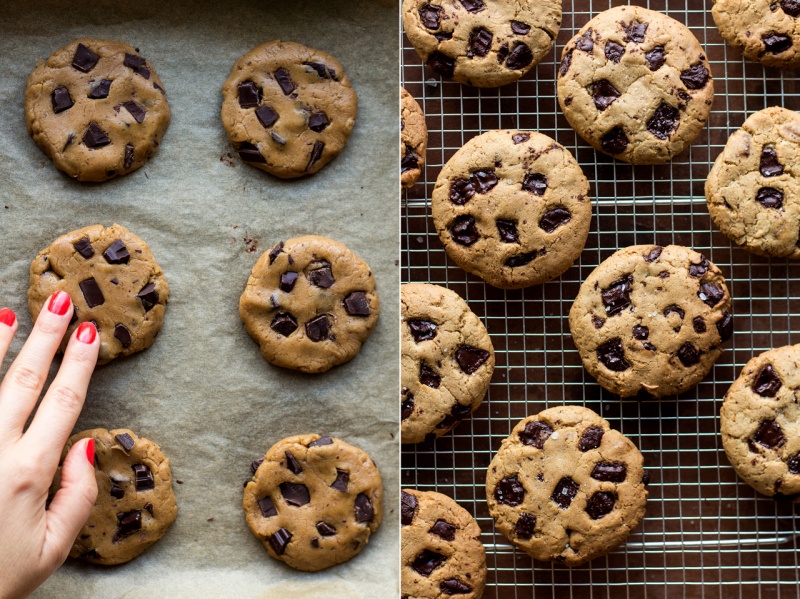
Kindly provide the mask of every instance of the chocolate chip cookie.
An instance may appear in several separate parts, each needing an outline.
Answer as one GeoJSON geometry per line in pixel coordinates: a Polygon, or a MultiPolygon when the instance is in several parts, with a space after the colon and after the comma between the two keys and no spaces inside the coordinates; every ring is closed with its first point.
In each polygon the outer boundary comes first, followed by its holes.
{"type": "Polygon", "coordinates": [[[495,287],[513,289],[543,283],[559,276],[569,268],[581,253],[588,235],[592,210],[587,179],[569,151],[549,137],[537,132],[497,130],[473,137],[448,161],[438,177],[432,196],[432,216],[440,238],[449,256],[463,269],[482,278],[495,287]]]}
{"type": "Polygon", "coordinates": [[[25,91],[25,114],[28,132],[37,144],[61,171],[81,181],[102,181],[131,172],[143,166],[156,151],[170,123],[170,110],[162,83],[151,64],[133,47],[119,41],[81,38],[56,51],[44,62],[40,62],[29,76],[25,91]]]}
{"type": "Polygon", "coordinates": [[[434,599],[454,595],[468,599],[480,599],[483,595],[486,577],[486,560],[484,547],[480,540],[481,530],[471,514],[448,496],[434,492],[423,492],[411,489],[404,489],[401,498],[401,598],[434,599]]]}
{"type": "Polygon", "coordinates": [[[656,397],[681,393],[693,387],[706,376],[723,350],[721,346],[733,334],[733,318],[730,312],[731,300],[721,271],[702,254],[681,246],[638,245],[619,250],[599,265],[584,282],[570,311],[569,322],[572,336],[587,370],[605,389],[625,397],[637,395],[641,391],[656,397]]]}
{"type": "Polygon", "coordinates": [[[269,251],[263,253],[255,265],[240,300],[239,313],[248,333],[259,344],[263,357],[272,364],[309,373],[324,372],[355,357],[370,334],[378,318],[379,302],[374,277],[368,265],[344,245],[326,237],[309,235],[280,242],[269,251]]]}
{"type": "Polygon", "coordinates": [[[428,138],[427,127],[422,109],[419,104],[405,89],[401,87],[401,183],[404,188],[411,188],[419,177],[424,166],[426,149],[428,138]]]}
{"type": "Polygon", "coordinates": [[[636,6],[621,6],[603,12],[588,22],[564,48],[558,75],[558,99],[562,110],[574,130],[596,149],[633,164],[654,164],[669,161],[692,143],[708,120],[713,98],[713,82],[706,54],[693,34],[682,24],[666,15],[636,6]]]}
{"type": "Polygon", "coordinates": [[[401,286],[401,435],[403,443],[415,443],[441,436],[451,430],[463,419],[479,408],[490,384],[495,362],[493,347],[484,325],[455,292],[433,284],[406,284],[401,286]]]}
{"type": "MultiPolygon", "coordinates": [[[[126,429],[109,430],[98,428],[78,433],[70,438],[62,454],[62,463],[72,445],[84,438],[95,438],[95,475],[98,491],[97,499],[88,520],[81,530],[70,552],[70,557],[83,559],[96,564],[113,565],[128,562],[139,555],[165,535],[177,515],[177,504],[173,493],[170,464],[158,445],[126,429]]],[[[51,499],[60,488],[61,472],[60,466],[50,490],[51,499]]]]}
{"type": "Polygon", "coordinates": [[[520,0],[516,2],[496,2],[489,0],[404,0],[402,8],[405,33],[424,62],[435,72],[443,77],[477,87],[497,87],[516,81],[542,60],[551,50],[561,24],[562,10],[560,0],[520,0]]]}
{"type": "Polygon", "coordinates": [[[75,312],[67,334],[61,344],[60,351],[64,350],[72,332],[81,322],[92,321],[96,325],[100,340],[98,364],[104,364],[118,357],[124,357],[148,348],[160,332],[169,296],[169,288],[164,274],[147,244],[120,224],[106,228],[98,224],[62,235],[34,259],[30,268],[30,286],[28,292],[28,305],[34,322],[49,296],[59,290],[67,292],[73,301],[75,312]]]}
{"type": "Polygon", "coordinates": [[[800,0],[714,0],[712,15],[721,35],[726,41],[739,49],[748,58],[771,67],[800,67],[800,27],[797,22],[800,15],[800,0]]]}
{"type": "Polygon", "coordinates": [[[800,114],[780,107],[771,107],[752,114],[729,139],[723,151],[718,156],[706,182],[705,190],[710,214],[721,231],[734,242],[755,254],[796,259],[800,258],[800,170],[793,166],[800,163],[800,114]]]}
{"type": "Polygon", "coordinates": [[[750,360],[725,395],[721,411],[721,432],[724,449],[731,464],[741,478],[758,492],[770,496],[790,496],[794,499],[800,496],[800,411],[797,400],[800,389],[800,345],[782,347],[765,352],[750,360]]]}
{"type": "Polygon", "coordinates": [[[358,98],[340,62],[326,53],[292,42],[269,41],[254,48],[235,63],[223,87],[222,122],[227,133],[242,160],[248,164],[282,178],[295,178],[315,173],[337,156],[343,149],[354,125],[358,110],[358,98]]]}
{"type": "Polygon", "coordinates": [[[365,452],[338,439],[313,434],[285,438],[270,448],[262,460],[254,462],[254,476],[244,487],[243,508],[250,531],[264,544],[270,556],[298,570],[317,571],[348,561],[360,552],[380,525],[383,512],[381,476],[375,464],[365,452]]]}
{"type": "Polygon", "coordinates": [[[643,470],[643,457],[635,445],[618,431],[611,429],[608,422],[589,409],[575,406],[563,406],[545,410],[518,423],[509,437],[503,441],[487,472],[486,487],[488,506],[497,528],[517,547],[535,559],[576,566],[607,553],[623,542],[644,517],[649,477],[643,470]]]}

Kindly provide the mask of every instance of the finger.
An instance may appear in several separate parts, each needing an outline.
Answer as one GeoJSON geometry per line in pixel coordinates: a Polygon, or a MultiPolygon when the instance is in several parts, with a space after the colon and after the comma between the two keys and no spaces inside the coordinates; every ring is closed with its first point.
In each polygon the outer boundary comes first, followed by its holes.
{"type": "Polygon", "coordinates": [[[61,565],[66,558],[79,532],[88,519],[97,497],[97,488],[94,465],[94,437],[77,442],[70,450],[63,463],[60,489],[55,495],[47,512],[47,522],[45,542],[43,550],[46,562],[53,570],[61,565]]]}
{"type": "Polygon", "coordinates": [[[15,313],[9,309],[5,308],[0,311],[0,364],[1,366],[6,355],[18,325],[15,313]]]}
{"type": "Polygon", "coordinates": [[[68,344],[59,371],[42,400],[31,424],[23,437],[23,442],[29,453],[36,456],[47,472],[55,472],[59,456],[79,416],[84,403],[90,379],[97,361],[100,343],[95,325],[91,322],[84,322],[76,330],[68,344]]]}
{"type": "Polygon", "coordinates": [[[61,290],[52,295],[38,317],[31,334],[0,385],[0,413],[4,416],[0,420],[0,440],[17,440],[22,433],[24,425],[31,413],[41,392],[54,356],[68,327],[73,310],[70,296],[61,290]]]}

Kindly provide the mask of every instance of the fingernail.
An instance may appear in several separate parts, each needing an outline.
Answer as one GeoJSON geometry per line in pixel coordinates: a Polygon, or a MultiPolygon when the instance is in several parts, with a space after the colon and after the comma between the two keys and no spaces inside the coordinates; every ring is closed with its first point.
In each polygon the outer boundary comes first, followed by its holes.
{"type": "Polygon", "coordinates": [[[86,456],[89,463],[94,467],[95,445],[95,438],[90,438],[86,445],[86,456]]]}
{"type": "Polygon", "coordinates": [[[66,314],[71,304],[71,300],[68,294],[63,291],[58,291],[51,296],[48,305],[48,310],[52,313],[61,316],[66,314]]]}
{"type": "Polygon", "coordinates": [[[86,344],[92,344],[95,340],[97,335],[97,331],[96,327],[93,322],[84,322],[80,324],[77,330],[76,336],[78,340],[86,344]]]}
{"type": "Polygon", "coordinates": [[[5,308],[0,311],[0,323],[1,323],[9,327],[13,326],[16,320],[16,316],[14,312],[9,309],[5,308]]]}

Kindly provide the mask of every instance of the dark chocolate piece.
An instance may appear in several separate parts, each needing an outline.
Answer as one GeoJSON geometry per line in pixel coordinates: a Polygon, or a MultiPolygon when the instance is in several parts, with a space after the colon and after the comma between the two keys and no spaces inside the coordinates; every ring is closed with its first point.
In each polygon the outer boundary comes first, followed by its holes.
{"type": "Polygon", "coordinates": [[[281,274],[279,288],[283,291],[287,293],[292,291],[295,285],[298,278],[298,272],[288,271],[281,274]]]}
{"type": "Polygon", "coordinates": [[[467,345],[462,345],[455,351],[455,358],[462,370],[466,373],[472,375],[487,361],[490,355],[489,352],[479,348],[467,345]]]}
{"type": "Polygon", "coordinates": [[[471,31],[468,43],[467,52],[467,57],[478,56],[482,57],[487,55],[490,51],[493,39],[493,34],[488,30],[482,27],[478,27],[471,31]]]}
{"type": "Polygon", "coordinates": [[[634,338],[638,340],[647,340],[649,336],[649,328],[645,326],[638,325],[633,327],[632,332],[634,338]]]}
{"type": "Polygon", "coordinates": [[[495,221],[500,239],[503,243],[519,243],[519,237],[515,221],[505,220],[497,220],[495,221]]]}
{"type": "Polygon", "coordinates": [[[122,446],[126,453],[131,451],[130,450],[134,447],[135,443],[132,437],[127,433],[122,433],[115,436],[116,441],[122,446]]]}
{"type": "Polygon", "coordinates": [[[787,35],[773,32],[770,32],[762,36],[762,42],[764,43],[766,51],[772,54],[779,54],[791,48],[793,44],[791,37],[787,35]]]}
{"type": "Polygon", "coordinates": [[[471,246],[479,239],[479,233],[477,229],[475,219],[470,215],[459,215],[454,220],[450,226],[450,234],[454,242],[464,246],[471,246]]]}
{"type": "Polygon", "coordinates": [[[452,78],[454,72],[455,64],[455,60],[438,51],[434,51],[429,57],[427,63],[432,70],[444,78],[452,78]]]}
{"type": "Polygon", "coordinates": [[[601,444],[604,433],[604,431],[601,427],[593,426],[584,430],[579,441],[579,449],[584,452],[598,448],[601,444]]]}
{"type": "Polygon", "coordinates": [[[493,169],[482,169],[473,172],[470,176],[470,180],[477,194],[486,194],[498,184],[498,178],[493,169]]]}
{"type": "Polygon", "coordinates": [[[431,340],[435,338],[437,334],[437,325],[432,322],[418,319],[407,320],[407,323],[415,343],[419,343],[423,341],[431,340]]]}
{"type": "Polygon", "coordinates": [[[690,367],[696,365],[700,359],[700,351],[687,341],[677,350],[677,355],[682,364],[686,367],[690,367]]]}
{"type": "MultiPolygon", "coordinates": [[[[765,177],[772,177],[781,175],[784,171],[784,167],[779,163],[776,150],[771,146],[763,146],[760,161],[760,173],[765,177]]],[[[797,0],[799,8],[800,6],[800,0],[797,0]]]]}
{"type": "Polygon", "coordinates": [[[512,135],[512,140],[515,145],[528,141],[530,138],[530,133],[516,133],[512,135]]]}
{"type": "Polygon", "coordinates": [[[701,285],[697,294],[700,299],[710,307],[712,308],[721,302],[724,298],[725,294],[722,288],[712,283],[707,283],[701,285]]]}
{"type": "Polygon", "coordinates": [[[329,338],[331,327],[330,319],[327,314],[321,314],[305,324],[306,335],[314,342],[320,342],[329,338]]]}
{"type": "Polygon", "coordinates": [[[292,538],[292,534],[284,528],[281,528],[268,538],[268,541],[275,554],[279,556],[284,554],[287,547],[292,538]]]}
{"type": "Polygon", "coordinates": [[[297,321],[294,316],[288,313],[278,313],[272,321],[270,327],[282,336],[287,337],[295,331],[298,327],[297,321]]]}
{"type": "Polygon", "coordinates": [[[313,131],[318,133],[323,131],[330,123],[330,122],[325,112],[319,111],[310,115],[308,121],[308,127],[313,131]]]}
{"type": "Polygon", "coordinates": [[[264,518],[268,518],[273,517],[277,515],[277,510],[275,504],[269,496],[267,496],[257,501],[258,505],[262,515],[264,518]]]}
{"type": "Polygon", "coordinates": [[[418,501],[415,496],[403,491],[401,497],[401,524],[404,526],[411,524],[414,518],[418,505],[418,501]]]}
{"type": "Polygon", "coordinates": [[[144,464],[136,464],[132,466],[134,476],[135,488],[137,492],[154,489],[155,485],[153,475],[149,468],[144,464]]]}
{"type": "Polygon", "coordinates": [[[704,88],[708,81],[710,76],[708,69],[701,63],[693,65],[688,69],[682,72],[680,76],[680,79],[689,90],[698,90],[704,88]]]}
{"type": "Polygon", "coordinates": [[[432,369],[423,361],[420,365],[419,381],[422,384],[435,389],[439,389],[441,382],[441,376],[432,369]]]}
{"type": "Polygon", "coordinates": [[[440,17],[442,9],[440,6],[437,6],[426,3],[418,10],[421,22],[427,29],[436,30],[440,27],[440,17]]]}
{"type": "Polygon", "coordinates": [[[267,105],[265,105],[258,108],[255,113],[258,120],[264,128],[271,128],[279,118],[279,116],[275,110],[267,105]]]}
{"type": "Polygon", "coordinates": [[[141,510],[133,510],[131,511],[117,514],[118,523],[116,532],[112,538],[112,542],[118,542],[141,529],[141,510]]]}
{"type": "Polygon", "coordinates": [[[621,372],[630,368],[630,364],[625,359],[623,346],[620,338],[616,338],[608,341],[597,347],[596,352],[599,361],[608,369],[617,372],[621,372]]]}
{"type": "Polygon", "coordinates": [[[473,183],[469,180],[461,178],[457,178],[452,181],[450,186],[449,197],[451,202],[457,205],[463,205],[473,197],[476,192],[473,183]]]}
{"type": "Polygon", "coordinates": [[[569,210],[563,206],[559,206],[546,212],[543,216],[539,223],[539,227],[547,233],[550,234],[554,232],[557,228],[568,223],[571,219],[571,214],[569,210]]]}
{"type": "Polygon", "coordinates": [[[482,0],[460,0],[461,3],[468,12],[474,13],[481,12],[486,8],[482,0]]]}
{"type": "Polygon", "coordinates": [[[344,300],[345,311],[352,316],[369,316],[371,313],[369,302],[364,291],[354,291],[347,295],[344,300]]]}
{"type": "Polygon", "coordinates": [[[119,342],[123,348],[127,348],[131,345],[132,341],[132,337],[130,332],[128,328],[124,325],[120,323],[116,323],[114,330],[114,336],[119,342]]]}
{"type": "Polygon", "coordinates": [[[120,487],[115,484],[112,484],[110,491],[111,496],[117,499],[121,499],[124,497],[125,493],[124,489],[120,487]]]}
{"type": "Polygon", "coordinates": [[[123,63],[126,66],[130,68],[146,79],[150,79],[150,71],[146,66],[146,60],[140,56],[126,53],[123,63]]]}
{"type": "Polygon", "coordinates": [[[132,144],[128,143],[125,147],[125,151],[123,163],[123,169],[130,169],[133,164],[135,156],[135,149],[132,144]]]}
{"type": "Polygon", "coordinates": [[[333,444],[333,440],[330,436],[326,435],[322,435],[315,440],[309,443],[307,447],[311,448],[315,447],[319,447],[333,444]]]}
{"type": "Polygon", "coordinates": [[[551,496],[551,500],[557,504],[562,509],[568,508],[579,490],[579,484],[569,477],[563,477],[558,482],[555,487],[551,496]]]}
{"type": "Polygon", "coordinates": [[[590,476],[596,480],[600,481],[604,481],[617,483],[621,483],[625,481],[627,474],[627,468],[625,464],[621,462],[607,462],[603,461],[596,464],[592,471],[590,476]]]}
{"type": "Polygon", "coordinates": [[[524,266],[528,264],[534,260],[540,253],[536,250],[532,250],[534,251],[519,254],[510,257],[505,261],[504,265],[512,268],[524,266]]]}
{"type": "Polygon", "coordinates": [[[337,474],[336,478],[332,484],[331,483],[331,488],[338,490],[342,492],[346,492],[348,487],[349,481],[349,472],[337,468],[337,474]]]}
{"type": "Polygon", "coordinates": [[[698,316],[693,319],[693,328],[696,333],[700,334],[705,333],[707,329],[705,321],[702,316],[698,316]]]}
{"type": "Polygon", "coordinates": [[[307,276],[309,283],[315,286],[326,289],[331,287],[334,284],[335,280],[333,276],[331,267],[329,263],[325,263],[324,265],[308,272],[307,276]]]}
{"type": "Polygon", "coordinates": [[[677,109],[665,103],[661,103],[646,124],[648,131],[660,140],[667,140],[677,127],[679,119],[679,113],[677,109]]]}
{"type": "Polygon", "coordinates": [[[494,496],[498,503],[513,507],[521,504],[524,499],[525,493],[525,489],[519,481],[517,476],[512,476],[501,479],[495,488],[494,492],[494,496]]]}
{"type": "Polygon", "coordinates": [[[336,534],[336,528],[332,525],[325,522],[320,521],[316,525],[317,530],[321,536],[332,536],[336,534]]]}
{"type": "Polygon", "coordinates": [[[648,27],[648,23],[638,23],[632,22],[624,27],[626,34],[626,41],[632,41],[638,44],[644,42],[646,31],[648,27]]]}
{"type": "Polygon", "coordinates": [[[525,23],[515,20],[511,20],[511,27],[514,34],[521,35],[526,35],[531,30],[531,26],[525,23]]]}
{"type": "Polygon", "coordinates": [[[242,142],[237,151],[241,159],[247,162],[260,163],[266,163],[266,160],[260,152],[258,147],[248,142],[242,142]]]}
{"type": "Polygon", "coordinates": [[[309,162],[305,168],[305,172],[309,170],[318,162],[322,155],[325,146],[324,142],[319,141],[315,141],[315,142],[309,157],[309,162]]]}
{"type": "Polygon", "coordinates": [[[608,492],[595,492],[590,498],[587,503],[585,510],[592,520],[597,520],[607,515],[613,510],[616,500],[616,495],[608,492]]]}
{"type": "Polygon", "coordinates": [[[530,48],[525,44],[521,42],[517,42],[514,46],[509,54],[505,64],[510,70],[520,70],[525,68],[533,62],[533,54],[530,48]]]}
{"type": "Polygon", "coordinates": [[[280,488],[281,494],[287,504],[298,507],[308,504],[310,501],[310,495],[308,489],[305,485],[298,483],[293,483],[285,482],[280,484],[280,488]]]}
{"type": "Polygon", "coordinates": [[[86,73],[90,72],[96,65],[100,58],[99,56],[90,50],[83,44],[79,43],[72,61],[72,66],[76,69],[86,73]]]}
{"type": "Polygon", "coordinates": [[[269,264],[272,265],[282,251],[285,243],[281,241],[273,247],[270,251],[268,255],[269,264]]]}
{"type": "Polygon", "coordinates": [[[610,317],[614,316],[631,306],[630,293],[631,295],[633,279],[631,275],[627,275],[615,281],[607,288],[601,291],[601,298],[607,315],[610,317]]]}
{"type": "Polygon", "coordinates": [[[131,115],[138,123],[142,123],[146,115],[146,110],[142,106],[137,103],[133,101],[129,101],[122,104],[122,105],[131,115]]]}
{"type": "Polygon", "coordinates": [[[663,246],[655,246],[648,254],[644,256],[644,260],[649,263],[651,263],[658,259],[663,251],[663,246]]]}
{"type": "Polygon", "coordinates": [[[605,46],[604,52],[607,59],[615,63],[619,63],[621,59],[625,52],[624,46],[612,41],[608,41],[605,46]]]}
{"type": "Polygon", "coordinates": [[[85,236],[73,243],[74,249],[84,258],[88,260],[89,259],[94,256],[95,252],[88,237],[85,236]]]}
{"type": "Polygon", "coordinates": [[[275,72],[274,76],[276,81],[279,85],[283,91],[284,95],[288,95],[295,91],[296,85],[291,78],[290,74],[285,68],[280,68],[275,72]]]}
{"type": "Polygon", "coordinates": [[[660,46],[656,46],[645,55],[648,66],[651,71],[656,71],[664,65],[666,60],[664,47],[659,45],[660,46]]]}
{"type": "Polygon", "coordinates": [[[536,516],[530,513],[522,513],[516,523],[514,531],[515,535],[519,538],[525,540],[532,539],[537,521],[536,516]]]}
{"type": "Polygon", "coordinates": [[[732,337],[733,333],[733,317],[729,312],[725,312],[720,320],[716,324],[717,329],[722,342],[728,341],[732,337]]]}
{"type": "Polygon", "coordinates": [[[129,263],[130,255],[126,245],[120,240],[116,240],[104,251],[103,256],[109,264],[125,264],[129,263]]]}
{"type": "Polygon", "coordinates": [[[153,307],[159,303],[159,296],[154,283],[149,283],[142,288],[136,297],[141,301],[145,312],[149,312],[153,307]]]}
{"type": "Polygon", "coordinates": [[[782,191],[771,187],[763,187],[759,189],[756,197],[756,201],[766,208],[777,209],[781,209],[783,205],[784,195],[782,191]]]}
{"type": "Polygon", "coordinates": [[[262,97],[262,90],[252,81],[246,81],[238,84],[238,100],[241,108],[251,108],[256,107],[260,104],[262,97]]]}
{"type": "Polygon", "coordinates": [[[771,364],[765,364],[759,371],[752,385],[752,390],[760,396],[774,398],[783,384],[771,364]]]}
{"type": "Polygon", "coordinates": [[[525,445],[534,447],[542,450],[545,443],[553,433],[553,429],[547,423],[540,421],[530,421],[518,435],[522,443],[525,445]]]}
{"type": "Polygon", "coordinates": [[[359,493],[355,500],[354,511],[356,522],[371,522],[374,517],[374,508],[372,502],[367,495],[363,493],[359,493]]]}
{"type": "Polygon", "coordinates": [[[601,144],[604,151],[612,155],[619,154],[625,151],[629,143],[629,141],[624,131],[621,127],[617,126],[608,131],[601,139],[601,144]]]}
{"type": "Polygon", "coordinates": [[[438,567],[447,559],[444,555],[425,549],[415,559],[412,564],[412,568],[421,575],[429,578],[433,571],[438,567]]]}
{"type": "Polygon", "coordinates": [[[524,178],[522,184],[522,189],[531,193],[537,196],[543,197],[548,186],[547,183],[547,178],[545,175],[538,173],[527,173],[524,178]]]}
{"type": "Polygon", "coordinates": [[[71,108],[74,104],[68,89],[63,86],[61,86],[54,89],[51,97],[53,112],[57,114],[71,108]]]}
{"type": "Polygon", "coordinates": [[[598,110],[603,111],[611,105],[615,100],[619,98],[621,94],[608,80],[604,79],[595,82],[592,87],[592,98],[595,105],[598,110]]]}
{"type": "Polygon", "coordinates": [[[104,131],[94,122],[91,122],[88,127],[82,139],[83,142],[88,148],[93,149],[103,147],[110,144],[111,142],[104,131]]]}
{"type": "Polygon", "coordinates": [[[285,452],[286,464],[286,468],[290,470],[293,474],[297,475],[302,474],[303,470],[301,465],[290,451],[286,450],[285,452]]]}
{"type": "Polygon", "coordinates": [[[439,518],[430,529],[429,532],[440,537],[445,540],[450,541],[454,541],[457,527],[439,518]]]}
{"type": "Polygon", "coordinates": [[[111,80],[101,79],[99,83],[94,87],[88,95],[88,98],[95,100],[98,99],[103,99],[107,98],[110,92],[110,89],[112,82],[111,80]]]}
{"type": "Polygon", "coordinates": [[[99,286],[94,278],[91,278],[79,283],[79,287],[89,308],[93,308],[104,304],[105,300],[104,296],[99,286]]]}
{"type": "Polygon", "coordinates": [[[589,53],[593,52],[594,42],[592,35],[593,33],[591,27],[581,36],[576,40],[575,44],[576,48],[582,51],[589,53]]]}
{"type": "Polygon", "coordinates": [[[754,437],[754,441],[767,448],[777,448],[783,446],[786,442],[786,438],[783,433],[780,425],[774,421],[766,421],[761,424],[754,437]]]}

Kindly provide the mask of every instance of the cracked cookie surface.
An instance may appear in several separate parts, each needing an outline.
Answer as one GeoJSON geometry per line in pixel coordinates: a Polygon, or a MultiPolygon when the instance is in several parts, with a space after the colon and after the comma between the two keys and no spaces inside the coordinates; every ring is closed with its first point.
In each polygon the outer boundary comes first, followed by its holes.
{"type": "Polygon", "coordinates": [[[270,556],[298,570],[318,571],[352,559],[362,550],[381,523],[383,512],[381,476],[372,459],[362,450],[333,437],[310,434],[286,438],[273,445],[262,459],[253,463],[254,475],[244,486],[243,508],[250,531],[263,543],[270,556]]]}
{"type": "Polygon", "coordinates": [[[241,57],[234,65],[222,89],[223,99],[221,114],[223,125],[233,145],[245,163],[282,178],[295,178],[315,173],[337,156],[343,149],[354,125],[358,110],[358,98],[340,62],[326,53],[292,42],[269,41],[256,47],[241,57]]]}
{"type": "Polygon", "coordinates": [[[419,103],[403,88],[401,88],[401,144],[400,148],[401,164],[401,183],[404,188],[410,188],[416,183],[424,168],[426,150],[428,137],[428,133],[424,115],[419,103]]]}
{"type": "Polygon", "coordinates": [[[170,110],[161,81],[152,66],[132,46],[118,41],[87,38],[80,38],[53,53],[46,61],[40,62],[29,76],[25,91],[25,114],[28,132],[57,168],[80,181],[102,181],[131,172],[143,166],[156,151],[170,123],[170,110]]]}
{"type": "Polygon", "coordinates": [[[558,99],[563,112],[573,129],[597,150],[634,164],[654,164],[668,161],[688,147],[701,131],[708,119],[713,99],[713,82],[706,54],[693,34],[682,24],[666,15],[636,6],[621,6],[601,13],[588,22],[564,48],[558,74],[558,99]]]}
{"type": "Polygon", "coordinates": [[[587,370],[605,389],[625,397],[637,395],[641,390],[656,397],[681,393],[693,387],[706,376],[723,350],[721,346],[733,334],[733,318],[730,313],[731,299],[721,271],[701,254],[682,246],[638,245],[620,250],[601,263],[582,284],[569,316],[571,334],[587,370]]]}
{"type": "Polygon", "coordinates": [[[800,169],[795,165],[800,164],[800,114],[781,107],[770,107],[750,115],[740,129],[733,133],[712,167],[705,185],[705,190],[709,211],[715,223],[726,236],[745,249],[759,255],[800,259],[800,169]]]}
{"type": "Polygon", "coordinates": [[[484,547],[480,540],[481,530],[472,515],[448,496],[434,492],[423,492],[412,489],[403,489],[401,497],[401,599],[438,599],[453,595],[467,599],[480,599],[483,595],[486,577],[486,560],[484,547]]]}
{"type": "Polygon", "coordinates": [[[562,9],[560,0],[520,0],[516,2],[497,2],[493,0],[404,0],[402,8],[404,31],[422,59],[432,70],[442,77],[477,87],[497,87],[516,81],[542,60],[551,50],[561,25],[562,9]]]}
{"type": "Polygon", "coordinates": [[[495,130],[474,137],[453,155],[438,176],[431,200],[433,221],[447,253],[461,268],[480,277],[495,287],[514,289],[542,283],[562,275],[579,256],[587,239],[592,211],[588,181],[569,151],[549,137],[534,131],[495,130]]]}
{"type": "Polygon", "coordinates": [[[445,434],[480,406],[490,384],[495,362],[493,346],[484,325],[456,293],[443,287],[430,284],[412,283],[401,286],[401,433],[402,443],[416,443],[445,434]]]}
{"type": "Polygon", "coordinates": [[[739,49],[747,58],[771,67],[800,67],[800,26],[797,21],[800,16],[800,0],[714,0],[712,15],[721,35],[726,41],[739,49]]]}
{"type": "Polygon", "coordinates": [[[649,478],[643,469],[643,457],[634,444],[619,432],[610,428],[609,423],[589,409],[576,406],[564,406],[548,409],[519,422],[503,443],[487,470],[486,487],[488,507],[497,528],[517,547],[535,559],[576,566],[607,553],[623,542],[644,516],[649,478]]]}

